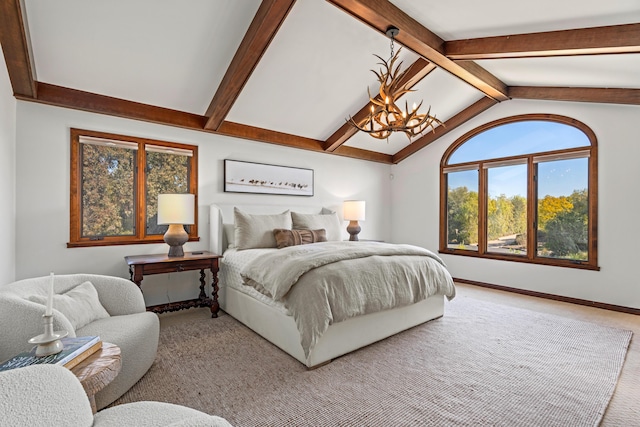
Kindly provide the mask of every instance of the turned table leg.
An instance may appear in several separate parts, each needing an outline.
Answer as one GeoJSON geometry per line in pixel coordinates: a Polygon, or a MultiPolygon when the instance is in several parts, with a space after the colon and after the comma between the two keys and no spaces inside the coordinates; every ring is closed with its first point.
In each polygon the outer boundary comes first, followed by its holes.
{"type": "Polygon", "coordinates": [[[218,277],[217,273],[218,273],[217,265],[215,269],[211,269],[212,273],[212,298],[211,309],[212,317],[217,319],[219,310],[218,293],[219,288],[218,285],[218,277]]]}
{"type": "Polygon", "coordinates": [[[141,269],[138,269],[137,266],[129,266],[130,280],[136,284],[142,293],[141,283],[143,279],[143,275],[141,269]]]}
{"type": "Polygon", "coordinates": [[[200,285],[199,289],[200,289],[199,298],[202,302],[206,299],[205,286],[205,277],[206,277],[205,273],[205,269],[204,268],[200,270],[200,285]]]}

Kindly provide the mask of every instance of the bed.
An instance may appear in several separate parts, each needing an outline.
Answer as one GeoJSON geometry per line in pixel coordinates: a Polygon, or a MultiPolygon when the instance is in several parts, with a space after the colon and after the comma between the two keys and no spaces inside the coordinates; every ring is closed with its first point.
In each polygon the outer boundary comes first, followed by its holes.
{"type": "Polygon", "coordinates": [[[306,206],[287,207],[271,205],[218,205],[210,205],[210,251],[224,255],[219,270],[219,301],[221,309],[308,367],[313,368],[328,362],[337,357],[443,315],[445,300],[455,297],[454,282],[438,256],[424,249],[408,245],[343,241],[342,223],[337,214],[326,209],[306,206]],[[358,309],[338,307],[335,300],[328,303],[302,293],[305,288],[317,294],[336,293],[338,302],[353,297],[339,292],[366,287],[367,280],[353,279],[371,273],[386,273],[384,282],[393,284],[388,292],[404,289],[402,293],[389,297],[394,303],[362,303],[358,309]],[[318,229],[319,235],[309,237],[310,232],[302,232],[306,238],[319,238],[320,242],[309,244],[290,244],[280,249],[275,247],[283,241],[264,243],[264,238],[273,239],[273,229],[281,229],[289,237],[301,233],[285,231],[292,228],[318,229]],[[400,277],[418,269],[420,278],[391,281],[387,272],[400,268],[400,277]],[[341,291],[326,291],[333,281],[340,281],[341,291]],[[309,316],[319,319],[320,327],[310,327],[309,316]],[[410,267],[398,266],[395,258],[411,262],[410,267]],[[355,264],[359,273],[341,274],[355,264]],[[286,217],[295,219],[288,224],[283,222],[286,217]],[[415,284],[420,281],[428,282],[424,286],[415,284]]]}

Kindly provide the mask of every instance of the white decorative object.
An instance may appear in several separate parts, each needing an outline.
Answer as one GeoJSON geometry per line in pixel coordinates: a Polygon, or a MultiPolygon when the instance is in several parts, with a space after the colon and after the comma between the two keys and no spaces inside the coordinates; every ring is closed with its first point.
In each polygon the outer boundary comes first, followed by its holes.
{"type": "Polygon", "coordinates": [[[289,195],[296,196],[314,196],[314,171],[310,169],[282,166],[224,159],[224,191],[228,192],[289,195]]]}
{"type": "Polygon", "coordinates": [[[60,339],[68,335],[68,331],[59,331],[53,332],[53,314],[43,314],[44,324],[44,334],[39,335],[30,339],[28,342],[32,344],[37,344],[37,347],[35,355],[38,357],[42,357],[58,353],[63,350],[63,345],[60,339]]]}
{"type": "Polygon", "coordinates": [[[50,274],[50,280],[48,292],[48,295],[46,303],[45,315],[47,316],[51,316],[52,314],[53,297],[54,291],[54,274],[52,271],[50,274]]]}
{"type": "Polygon", "coordinates": [[[40,357],[56,354],[63,350],[63,345],[60,339],[66,336],[69,332],[65,331],[59,331],[53,332],[53,316],[52,311],[53,305],[54,283],[54,273],[51,271],[46,303],[45,314],[43,315],[44,323],[44,334],[39,335],[30,339],[28,342],[32,344],[37,344],[35,356],[40,357]]]}

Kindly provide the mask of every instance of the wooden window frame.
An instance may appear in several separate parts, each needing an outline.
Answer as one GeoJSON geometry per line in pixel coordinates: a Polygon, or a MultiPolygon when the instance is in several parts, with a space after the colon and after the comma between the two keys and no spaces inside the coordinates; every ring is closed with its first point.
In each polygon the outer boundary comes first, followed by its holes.
{"type": "Polygon", "coordinates": [[[67,244],[67,248],[138,244],[155,243],[164,243],[163,235],[146,235],[146,169],[146,145],[151,145],[191,151],[189,184],[190,192],[195,195],[195,217],[194,224],[189,227],[189,241],[199,241],[198,232],[198,168],[198,146],[149,139],[94,131],[70,128],[70,137],[70,239],[67,244]],[[136,215],[135,235],[129,236],[103,236],[99,238],[82,237],[82,201],[81,197],[82,189],[80,142],[80,137],[90,137],[138,144],[135,174],[136,174],[136,187],[134,191],[136,215]]]}
{"type": "Polygon", "coordinates": [[[482,125],[468,132],[456,140],[443,154],[440,166],[440,232],[439,253],[507,261],[592,270],[600,270],[597,261],[597,232],[598,194],[597,139],[594,132],[585,124],[569,117],[550,114],[528,114],[502,118],[482,125]],[[584,261],[541,257],[537,256],[537,186],[535,174],[537,170],[535,159],[547,156],[552,159],[556,156],[569,156],[580,151],[588,151],[588,212],[589,216],[588,233],[588,259],[584,261]],[[528,165],[527,202],[527,255],[512,255],[491,253],[487,252],[487,169],[484,164],[491,165],[525,159],[528,165]],[[590,146],[552,151],[547,151],[495,159],[491,159],[448,165],[448,161],[453,153],[462,145],[475,136],[489,129],[502,125],[523,121],[547,121],[560,123],[572,126],[583,132],[589,138],[590,146]],[[478,251],[448,248],[447,223],[447,173],[473,166],[478,164],[479,170],[478,195],[478,251]]]}

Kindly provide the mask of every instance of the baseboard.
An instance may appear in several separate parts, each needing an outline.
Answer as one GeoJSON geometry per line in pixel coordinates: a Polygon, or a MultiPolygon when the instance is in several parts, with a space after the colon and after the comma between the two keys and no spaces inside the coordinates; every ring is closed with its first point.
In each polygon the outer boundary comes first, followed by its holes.
{"type": "Polygon", "coordinates": [[[636,315],[640,315],[640,309],[609,304],[563,296],[522,289],[476,281],[459,278],[454,278],[454,281],[466,284],[519,294],[558,301],[598,308],[613,311],[636,315]]]}

